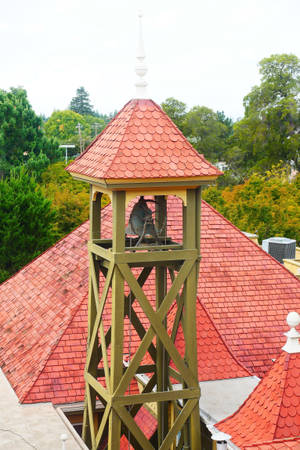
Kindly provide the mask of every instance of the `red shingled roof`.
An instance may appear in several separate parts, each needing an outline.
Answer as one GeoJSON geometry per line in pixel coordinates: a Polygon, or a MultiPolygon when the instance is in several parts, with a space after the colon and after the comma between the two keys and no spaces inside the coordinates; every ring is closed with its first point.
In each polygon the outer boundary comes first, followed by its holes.
{"type": "Polygon", "coordinates": [[[289,354],[283,351],[268,373],[261,381],[239,409],[231,416],[214,425],[220,430],[231,435],[232,442],[242,448],[250,444],[256,444],[274,440],[295,437],[300,437],[300,353],[289,354]]]}
{"type": "MultiPolygon", "coordinates": [[[[156,431],[157,425],[157,421],[149,411],[144,407],[142,407],[139,411],[135,417],[135,420],[138,426],[140,427],[147,438],[150,439],[155,431],[156,431]]],[[[128,435],[124,435],[121,437],[120,444],[120,450],[130,450],[135,448],[130,445],[130,448],[128,445],[128,438],[130,442],[130,434],[128,435]]]]}
{"type": "MultiPolygon", "coordinates": [[[[200,381],[208,381],[233,378],[249,376],[251,375],[236,359],[224,342],[222,338],[201,302],[197,299],[196,309],[197,335],[198,376],[200,381]]],[[[183,331],[180,323],[175,342],[179,353],[184,357],[185,345],[183,331]]],[[[177,310],[173,307],[173,311],[168,315],[172,324],[175,316],[172,312],[177,310]]]]}
{"type": "Polygon", "coordinates": [[[127,103],[105,129],[76,160],[67,167],[67,171],[99,179],[131,179],[183,177],[218,176],[221,172],[196,151],[162,109],[152,100],[146,100],[134,99],[127,103]]]}
{"type": "MultiPolygon", "coordinates": [[[[85,356],[86,310],[85,299],[88,288],[88,265],[87,256],[88,222],[86,222],[0,286],[1,305],[0,318],[1,336],[0,365],[21,401],[50,401],[62,403],[82,400],[82,371],[85,356]]],[[[198,306],[199,320],[198,325],[201,330],[200,319],[204,325],[200,336],[208,330],[208,343],[220,346],[221,361],[233,357],[225,354],[226,346],[222,344],[222,340],[239,361],[256,374],[262,374],[271,366],[271,358],[278,356],[278,350],[283,344],[284,321],[289,311],[299,309],[300,299],[300,282],[271,257],[266,254],[212,208],[203,201],[202,214],[202,255],[198,291],[199,301],[205,306],[208,316],[198,306]],[[213,340],[217,335],[211,320],[223,339],[213,340]]],[[[174,238],[181,237],[181,201],[171,197],[168,202],[168,234],[174,238]]],[[[111,207],[107,206],[102,213],[103,236],[111,236],[111,207]]],[[[222,376],[218,366],[206,367],[200,376],[208,378],[210,372],[213,377],[222,376]]],[[[149,279],[146,290],[150,299],[154,300],[154,290],[149,279]]],[[[238,370],[230,375],[240,376],[238,370]]]]}
{"type": "Polygon", "coordinates": [[[288,450],[292,449],[293,450],[300,450],[300,439],[293,439],[289,440],[280,440],[271,442],[267,442],[262,444],[256,444],[244,447],[243,446],[243,450],[288,450]]]}

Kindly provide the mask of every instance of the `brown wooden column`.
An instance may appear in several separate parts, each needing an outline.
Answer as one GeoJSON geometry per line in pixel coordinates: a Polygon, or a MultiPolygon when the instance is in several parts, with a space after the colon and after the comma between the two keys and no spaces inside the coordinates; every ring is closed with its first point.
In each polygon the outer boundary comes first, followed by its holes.
{"type": "MultiPolygon", "coordinates": [[[[197,349],[196,314],[196,306],[197,286],[199,263],[195,262],[185,282],[185,295],[184,318],[183,324],[185,340],[185,359],[188,366],[191,370],[194,376],[194,386],[199,387],[198,378],[197,349]]],[[[185,249],[193,249],[200,245],[200,237],[196,234],[200,231],[197,202],[199,199],[199,195],[195,189],[187,189],[187,204],[184,208],[183,239],[183,244],[185,249]]],[[[189,423],[189,443],[191,450],[201,450],[200,420],[199,411],[199,404],[197,403],[190,416],[189,423]]]]}
{"type": "MultiPolygon", "coordinates": [[[[87,348],[89,348],[91,340],[91,337],[97,313],[96,301],[97,301],[94,291],[92,280],[92,273],[96,274],[94,280],[99,292],[99,273],[98,264],[93,254],[89,251],[89,263],[90,267],[89,274],[89,285],[88,308],[88,325],[87,348]]],[[[82,435],[83,439],[90,448],[93,444],[94,438],[93,427],[94,429],[94,421],[91,423],[91,417],[94,415],[96,407],[96,393],[86,382],[85,397],[85,406],[84,410],[82,435]],[[88,413],[88,401],[93,412],[88,413]]],[[[93,189],[91,184],[90,187],[90,209],[89,214],[90,236],[90,240],[96,239],[100,239],[101,235],[101,203],[102,193],[97,193],[95,199],[93,197],[93,189]]],[[[91,360],[90,372],[96,379],[97,375],[98,356],[97,355],[97,342],[94,341],[91,360]]]]}
{"type": "MultiPolygon", "coordinates": [[[[161,341],[157,338],[157,354],[156,358],[157,378],[157,392],[165,392],[168,388],[168,358],[164,347],[161,341]]],[[[162,236],[166,236],[167,206],[165,196],[155,196],[156,206],[156,215],[155,217],[156,227],[162,236]]],[[[156,267],[156,310],[158,310],[167,292],[167,268],[163,266],[156,267]]],[[[168,402],[157,402],[158,426],[158,445],[160,446],[168,432],[168,402]]],[[[163,323],[166,328],[166,319],[163,323]]]]}
{"type": "MultiPolygon", "coordinates": [[[[113,401],[114,393],[123,375],[123,340],[124,318],[124,279],[117,265],[115,265],[112,280],[112,306],[111,329],[111,381],[110,392],[113,401]]],[[[113,235],[112,250],[113,254],[124,252],[125,246],[125,191],[113,192],[112,199],[113,221],[113,235]]],[[[109,420],[109,433],[108,446],[109,450],[114,450],[119,449],[121,434],[121,421],[118,415],[112,406],[110,413],[109,420]]]]}

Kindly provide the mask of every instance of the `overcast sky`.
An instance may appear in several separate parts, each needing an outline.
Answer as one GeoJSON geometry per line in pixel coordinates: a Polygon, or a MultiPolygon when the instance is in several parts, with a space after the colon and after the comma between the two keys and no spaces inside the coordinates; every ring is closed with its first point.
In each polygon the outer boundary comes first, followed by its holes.
{"type": "Polygon", "coordinates": [[[106,113],[122,107],[127,101],[135,96],[134,82],[135,78],[134,70],[138,28],[137,12],[140,7],[143,11],[144,39],[148,69],[149,97],[159,103],[171,96],[183,101],[189,106],[204,105],[216,110],[224,110],[226,115],[236,118],[243,115],[242,99],[259,80],[258,63],[261,59],[275,53],[293,53],[300,57],[300,0],[139,0],[14,0],[6,1],[2,0],[0,14],[0,42],[1,52],[0,89],[22,86],[27,90],[29,99],[36,112],[49,116],[56,109],[66,109],[79,86],[84,86],[89,93],[92,104],[100,112],[106,113]]]}

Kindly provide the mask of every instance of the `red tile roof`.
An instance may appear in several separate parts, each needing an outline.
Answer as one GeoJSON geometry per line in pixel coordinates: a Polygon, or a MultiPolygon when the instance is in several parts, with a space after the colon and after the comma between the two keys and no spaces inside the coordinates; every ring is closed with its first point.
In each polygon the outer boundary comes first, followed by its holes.
{"type": "Polygon", "coordinates": [[[236,445],[243,448],[247,445],[261,443],[281,439],[300,437],[300,353],[290,354],[283,351],[266,376],[265,376],[239,409],[231,416],[216,424],[216,428],[231,435],[231,441],[236,445]]]}
{"type": "Polygon", "coordinates": [[[77,159],[68,166],[67,171],[99,179],[126,179],[199,177],[200,176],[219,176],[221,172],[196,151],[162,109],[152,100],[144,100],[134,99],[127,103],[123,108],[104,130],[77,159]]]}
{"type": "MultiPolygon", "coordinates": [[[[49,400],[58,403],[72,402],[83,398],[82,370],[85,356],[86,310],[86,297],[88,286],[88,267],[87,256],[88,222],[86,222],[0,286],[1,305],[0,318],[1,341],[0,354],[0,364],[21,402],[49,400]]],[[[207,314],[198,306],[199,318],[205,325],[199,335],[204,337],[205,331],[218,348],[223,362],[233,358],[225,351],[227,346],[238,361],[255,373],[261,375],[271,366],[271,358],[277,357],[279,349],[285,342],[282,334],[285,330],[284,321],[289,311],[300,309],[300,282],[281,265],[261,250],[211,207],[203,201],[202,214],[202,255],[198,291],[199,302],[205,307],[207,314]]],[[[176,239],[181,237],[181,201],[171,197],[168,202],[168,234],[176,239]]],[[[102,213],[103,236],[111,236],[111,207],[107,206],[102,213]]],[[[204,368],[200,357],[201,377],[223,377],[219,367],[213,364],[204,368]]],[[[154,290],[150,279],[146,288],[148,297],[154,302],[154,290]]],[[[134,334],[129,340],[129,327],[127,326],[127,342],[132,341],[132,352],[138,343],[134,334]]],[[[237,375],[242,368],[233,362],[232,376],[237,375]]],[[[230,367],[226,363],[223,376],[230,376],[230,367]]]]}
{"type": "MultiPolygon", "coordinates": [[[[251,375],[248,370],[243,367],[236,359],[230,351],[209,316],[203,304],[197,299],[196,311],[197,333],[198,378],[202,381],[207,381],[243,377],[251,375]]],[[[179,353],[184,357],[185,348],[185,344],[183,332],[181,324],[180,324],[175,342],[179,353]]],[[[174,316],[172,313],[168,316],[173,324],[174,316]]],[[[174,313],[177,310],[173,308],[174,313]]]]}
{"type": "Polygon", "coordinates": [[[289,440],[280,440],[271,442],[267,442],[262,444],[256,444],[248,446],[243,447],[242,450],[291,450],[289,449],[296,450],[300,450],[300,439],[293,439],[289,440]]]}
{"type": "MultiPolygon", "coordinates": [[[[147,438],[150,439],[155,431],[156,431],[157,425],[157,421],[149,411],[144,407],[142,407],[139,411],[135,417],[135,420],[138,426],[140,427],[147,438]]],[[[130,447],[128,447],[128,439],[130,442],[130,434],[128,435],[123,435],[120,442],[120,450],[129,450],[134,449],[134,447],[130,445],[130,447]]]]}

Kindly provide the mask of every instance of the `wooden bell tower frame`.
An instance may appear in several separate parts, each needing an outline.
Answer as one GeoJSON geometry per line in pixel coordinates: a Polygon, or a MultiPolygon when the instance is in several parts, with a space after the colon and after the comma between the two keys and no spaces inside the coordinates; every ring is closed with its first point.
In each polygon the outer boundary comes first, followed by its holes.
{"type": "Polygon", "coordinates": [[[188,448],[194,450],[201,450],[199,407],[200,390],[198,380],[196,322],[196,300],[200,255],[201,185],[207,181],[173,181],[171,190],[165,182],[154,188],[151,182],[145,182],[135,189],[129,184],[111,185],[109,191],[91,183],[90,214],[90,239],[88,246],[90,264],[87,359],[85,371],[86,391],[83,430],[83,438],[90,449],[96,450],[106,435],[108,450],[119,450],[121,435],[130,431],[130,443],[135,449],[152,450],[156,448],[163,450],[188,448]],[[181,243],[163,240],[156,245],[130,247],[125,239],[125,210],[130,199],[139,195],[153,195],[158,205],[155,221],[158,227],[164,227],[168,196],[174,194],[182,199],[183,238],[181,243]],[[157,432],[149,441],[133,418],[144,404],[157,403],[157,432]],[[123,355],[124,322],[126,315],[141,340],[139,347],[128,366],[124,368],[123,355]],[[109,194],[112,201],[112,239],[101,239],[101,200],[102,192],[109,194]],[[150,374],[148,382],[140,394],[128,395],[128,388],[134,376],[145,373],[150,374]],[[143,288],[151,272],[155,272],[156,296],[156,306],[152,307],[143,288]],[[110,289],[111,295],[111,323],[108,331],[104,334],[103,313],[110,289]],[[183,359],[174,344],[178,327],[181,322],[185,341],[185,354],[183,359]],[[166,330],[167,314],[173,302],[176,302],[176,312],[170,335],[166,330]],[[134,309],[134,302],[138,303],[151,324],[146,330],[134,309]],[[105,408],[100,424],[96,425],[94,419],[97,399],[105,408]],[[142,361],[148,350],[154,363],[144,365],[142,361]],[[99,295],[99,272],[105,276],[105,282],[99,295]],[[171,379],[181,384],[181,389],[173,390],[171,379]],[[129,295],[125,295],[124,287],[125,281],[130,290],[129,295]],[[132,270],[137,267],[141,270],[137,278],[132,270]],[[172,282],[166,285],[167,272],[172,282]],[[100,378],[105,379],[105,383],[101,384],[100,378]],[[110,345],[110,359],[107,351],[110,345]],[[173,367],[169,366],[172,359],[173,367]]]}

